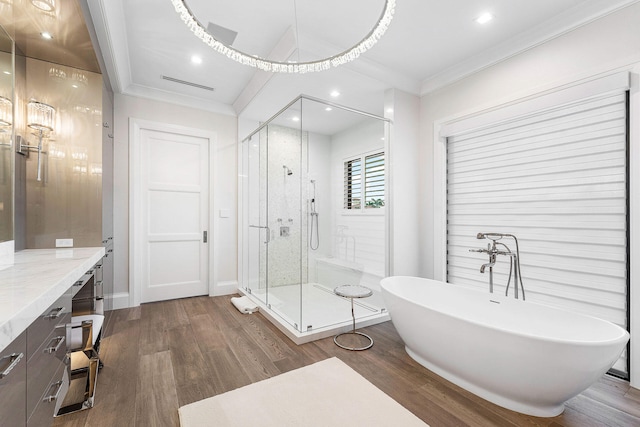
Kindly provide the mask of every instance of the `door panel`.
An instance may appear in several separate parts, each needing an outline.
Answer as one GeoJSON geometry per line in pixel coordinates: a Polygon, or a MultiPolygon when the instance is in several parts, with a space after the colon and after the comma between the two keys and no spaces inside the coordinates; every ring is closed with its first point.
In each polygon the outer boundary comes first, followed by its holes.
{"type": "Polygon", "coordinates": [[[203,241],[203,232],[208,231],[209,177],[208,163],[209,153],[209,139],[201,137],[158,130],[140,129],[140,161],[143,235],[141,302],[147,302],[208,294],[208,244],[203,241]]]}

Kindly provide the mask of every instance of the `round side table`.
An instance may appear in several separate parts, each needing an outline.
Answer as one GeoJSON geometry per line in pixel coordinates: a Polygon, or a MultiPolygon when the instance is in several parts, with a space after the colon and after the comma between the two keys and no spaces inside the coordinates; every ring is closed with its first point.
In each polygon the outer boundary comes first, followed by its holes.
{"type": "Polygon", "coordinates": [[[334,288],[334,293],[340,297],[349,298],[351,303],[351,310],[353,326],[351,331],[338,334],[334,338],[334,343],[341,348],[354,351],[359,351],[368,349],[373,346],[373,339],[364,333],[358,332],[355,329],[354,298],[365,298],[370,296],[374,293],[370,288],[359,285],[342,285],[334,288]],[[345,346],[338,341],[338,338],[344,335],[359,335],[365,337],[369,341],[368,345],[361,347],[345,346]]]}

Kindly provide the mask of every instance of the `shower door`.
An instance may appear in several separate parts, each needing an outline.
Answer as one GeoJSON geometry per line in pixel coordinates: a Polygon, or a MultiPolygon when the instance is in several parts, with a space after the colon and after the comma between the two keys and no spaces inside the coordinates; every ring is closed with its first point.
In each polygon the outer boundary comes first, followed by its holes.
{"type": "Polygon", "coordinates": [[[271,235],[268,225],[267,208],[268,199],[267,184],[267,129],[265,128],[248,140],[244,141],[244,146],[247,175],[246,180],[247,206],[247,238],[248,244],[246,256],[248,266],[246,288],[250,293],[266,304],[268,303],[268,278],[267,263],[268,245],[271,235]]]}
{"type": "Polygon", "coordinates": [[[301,166],[302,151],[300,133],[298,129],[276,124],[271,124],[264,127],[249,140],[244,142],[247,155],[247,199],[248,247],[247,251],[248,267],[248,291],[264,303],[287,323],[297,330],[301,330],[302,282],[303,272],[306,278],[306,257],[303,263],[301,243],[306,243],[306,222],[302,216],[301,179],[305,172],[301,166]]]}

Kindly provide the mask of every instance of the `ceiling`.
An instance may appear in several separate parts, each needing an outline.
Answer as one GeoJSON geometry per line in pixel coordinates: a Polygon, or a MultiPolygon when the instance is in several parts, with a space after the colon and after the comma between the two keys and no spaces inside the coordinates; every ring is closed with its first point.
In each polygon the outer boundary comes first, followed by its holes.
{"type": "MultiPolygon", "coordinates": [[[[384,90],[394,88],[417,95],[425,94],[499,61],[639,0],[397,0],[395,16],[387,32],[375,46],[355,61],[328,71],[299,75],[266,73],[239,64],[213,51],[191,33],[176,14],[170,0],[76,0],[67,2],[57,1],[58,5],[79,3],[90,15],[109,81],[115,92],[151,98],[256,120],[264,121],[301,93],[383,116],[384,90]],[[491,12],[496,18],[486,25],[477,24],[474,19],[484,12],[491,12]],[[163,76],[215,89],[210,90],[165,80],[163,76]],[[201,65],[190,62],[193,54],[202,57],[201,65]],[[329,94],[333,90],[341,91],[339,97],[331,98],[329,94]]],[[[385,0],[324,0],[320,2],[297,0],[185,0],[202,24],[213,23],[237,32],[233,46],[250,54],[287,60],[311,60],[338,53],[365,36],[382,12],[385,0]]],[[[72,40],[71,30],[78,20],[71,19],[58,26],[58,31],[66,31],[65,40],[72,40]]],[[[69,50],[67,57],[82,56],[86,43],[76,40],[79,48],[69,50]]],[[[38,54],[37,42],[32,39],[29,49],[38,54]]],[[[27,20],[14,12],[16,25],[27,20]]],[[[13,0],[15,6],[29,4],[29,0],[13,0]]]]}
{"type": "Polygon", "coordinates": [[[34,7],[29,0],[0,0],[0,24],[14,40],[19,52],[28,57],[97,73],[101,72],[93,47],[87,27],[82,18],[82,11],[78,0],[58,1],[56,9],[50,12],[46,12],[34,7]],[[41,33],[49,32],[54,37],[50,40],[43,39],[41,33]]]}

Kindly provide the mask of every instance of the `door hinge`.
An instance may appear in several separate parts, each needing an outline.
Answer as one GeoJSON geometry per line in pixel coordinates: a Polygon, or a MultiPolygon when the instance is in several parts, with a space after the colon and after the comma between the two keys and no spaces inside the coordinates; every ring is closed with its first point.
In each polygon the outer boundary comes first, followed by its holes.
{"type": "Polygon", "coordinates": [[[207,243],[208,237],[208,233],[207,231],[203,231],[203,243],[207,243]]]}

